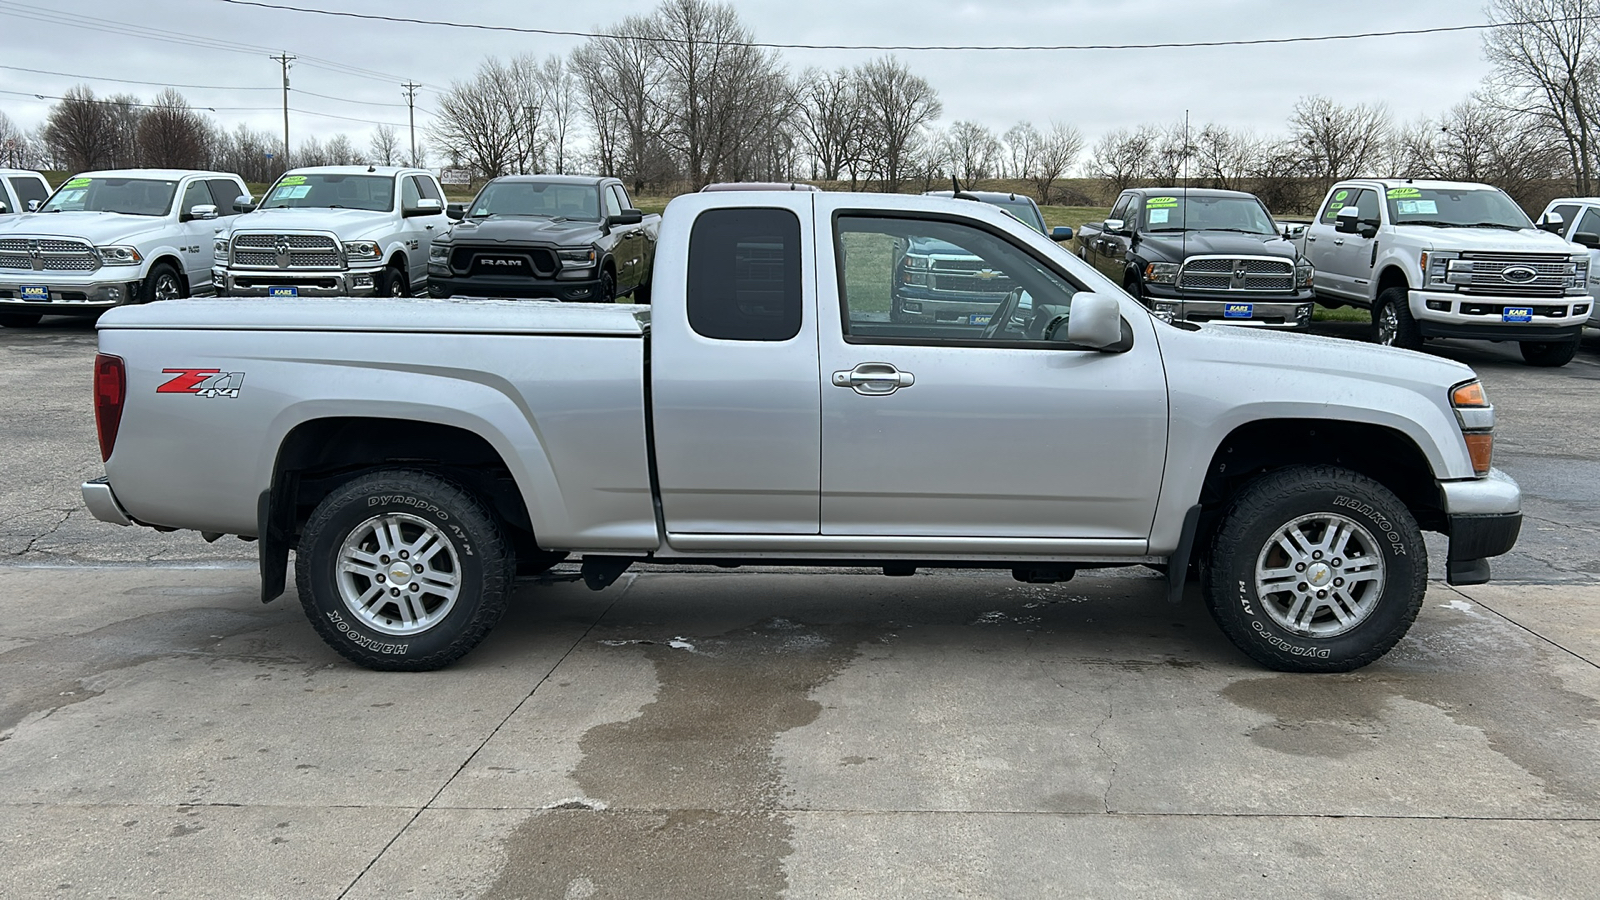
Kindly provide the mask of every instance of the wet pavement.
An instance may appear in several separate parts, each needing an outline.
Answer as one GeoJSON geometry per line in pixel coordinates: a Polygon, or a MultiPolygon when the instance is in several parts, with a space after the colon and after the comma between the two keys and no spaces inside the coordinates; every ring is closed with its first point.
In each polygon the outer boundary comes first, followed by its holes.
{"type": "Polygon", "coordinates": [[[1016,584],[1005,572],[930,572],[896,580],[853,572],[639,570],[601,594],[574,584],[522,584],[508,618],[463,662],[436,674],[376,674],[347,665],[313,634],[294,595],[259,604],[252,545],[102,525],[80,510],[76,484],[100,473],[87,382],[94,335],[84,325],[48,319],[42,329],[0,332],[0,451],[9,460],[0,493],[0,870],[0,896],[632,898],[657,897],[1559,897],[1592,895],[1600,868],[1600,479],[1600,337],[1562,370],[1527,369],[1512,346],[1440,341],[1429,349],[1475,366],[1500,413],[1497,462],[1522,482],[1528,519],[1517,551],[1495,563],[1495,583],[1455,590],[1435,581],[1413,632],[1381,661],[1348,676],[1282,675],[1261,670],[1225,641],[1192,591],[1181,606],[1165,604],[1161,580],[1141,569],[1092,573],[1056,586],[1016,584]]]}

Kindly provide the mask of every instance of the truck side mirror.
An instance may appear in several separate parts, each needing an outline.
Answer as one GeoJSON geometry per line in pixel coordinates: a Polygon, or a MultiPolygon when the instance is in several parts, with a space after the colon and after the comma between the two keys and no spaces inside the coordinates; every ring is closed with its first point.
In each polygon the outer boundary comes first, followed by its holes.
{"type": "Polygon", "coordinates": [[[249,195],[241,195],[235,198],[233,205],[234,210],[240,213],[247,213],[255,210],[256,206],[249,195]]]}
{"type": "Polygon", "coordinates": [[[414,206],[406,207],[402,212],[402,217],[409,217],[441,214],[443,210],[443,204],[439,199],[425,198],[417,201],[414,206]]]}
{"type": "MultiPolygon", "coordinates": [[[[1122,339],[1120,304],[1114,296],[1091,292],[1078,292],[1071,297],[1065,340],[1070,343],[1099,350],[1115,350],[1122,339]]],[[[1059,341],[1062,337],[1058,332],[1051,338],[1059,341]]]]}
{"type": "Polygon", "coordinates": [[[1559,236],[1563,233],[1565,225],[1564,218],[1558,213],[1552,211],[1546,213],[1542,216],[1538,226],[1539,229],[1555,234],[1559,236]]]}
{"type": "Polygon", "coordinates": [[[1588,232],[1577,232],[1572,237],[1572,242],[1590,249],[1600,249],[1600,234],[1588,232]]]}
{"type": "Polygon", "coordinates": [[[0,214],[4,214],[10,211],[8,206],[4,200],[0,200],[0,214]]]}
{"type": "Polygon", "coordinates": [[[1051,240],[1060,243],[1071,241],[1074,233],[1072,228],[1065,226],[1055,226],[1050,234],[1051,240]]]}
{"type": "Polygon", "coordinates": [[[638,224],[642,222],[643,214],[640,210],[633,208],[621,210],[619,214],[609,216],[607,220],[608,225],[613,226],[620,226],[638,224]]]}
{"type": "Polygon", "coordinates": [[[453,221],[459,221],[465,218],[465,205],[461,203],[449,203],[445,210],[445,215],[453,221]]]}
{"type": "Polygon", "coordinates": [[[34,199],[28,201],[26,207],[28,212],[36,212],[43,207],[44,201],[34,199]]]}
{"type": "Polygon", "coordinates": [[[205,220],[216,219],[218,216],[218,210],[216,206],[211,204],[197,204],[192,208],[185,218],[189,220],[205,220]]]}
{"type": "Polygon", "coordinates": [[[1121,234],[1125,233],[1126,224],[1125,220],[1121,219],[1112,218],[1104,220],[1103,225],[1103,231],[1108,234],[1121,234]]]}
{"type": "Polygon", "coordinates": [[[1295,225],[1285,224],[1283,227],[1283,237],[1287,240],[1296,240],[1303,236],[1306,230],[1306,225],[1295,225]]]}
{"type": "Polygon", "coordinates": [[[1355,205],[1342,207],[1335,216],[1335,230],[1340,233],[1355,234],[1360,230],[1360,211],[1355,205]]]}

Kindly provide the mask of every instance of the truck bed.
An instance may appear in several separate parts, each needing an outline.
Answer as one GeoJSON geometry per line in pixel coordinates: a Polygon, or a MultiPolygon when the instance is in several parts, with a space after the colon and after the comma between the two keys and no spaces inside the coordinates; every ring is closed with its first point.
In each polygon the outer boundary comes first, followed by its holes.
{"type": "Polygon", "coordinates": [[[568,303],[551,301],[462,298],[436,299],[246,299],[192,300],[125,307],[102,318],[99,329],[214,329],[232,331],[300,331],[555,334],[605,336],[640,336],[648,329],[649,307],[641,305],[568,303]]]}

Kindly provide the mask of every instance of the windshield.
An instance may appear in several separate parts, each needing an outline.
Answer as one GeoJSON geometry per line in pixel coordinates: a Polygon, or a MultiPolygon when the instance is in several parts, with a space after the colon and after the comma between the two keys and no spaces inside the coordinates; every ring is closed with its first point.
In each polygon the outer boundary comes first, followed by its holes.
{"type": "Polygon", "coordinates": [[[394,204],[394,180],[391,176],[313,173],[309,174],[288,174],[279,179],[268,193],[260,208],[341,208],[377,211],[392,211],[394,204]]]}
{"type": "Polygon", "coordinates": [[[599,221],[598,189],[591,185],[555,184],[518,181],[490,182],[475,198],[468,217],[507,216],[534,216],[599,221]]]}
{"type": "Polygon", "coordinates": [[[1042,233],[1046,232],[1045,226],[1040,214],[1032,203],[1025,199],[995,199],[986,201],[1003,209],[1025,224],[1042,233]]]}
{"type": "Polygon", "coordinates": [[[1150,196],[1145,199],[1144,232],[1171,232],[1211,230],[1234,231],[1251,234],[1274,235],[1276,230],[1270,217],[1259,201],[1252,197],[1178,196],[1150,196]]]}
{"type": "Polygon", "coordinates": [[[42,207],[42,212],[87,211],[118,213],[147,216],[164,216],[170,211],[178,183],[176,180],[165,180],[107,177],[79,177],[67,180],[42,207]]]}
{"type": "Polygon", "coordinates": [[[1496,189],[1439,189],[1404,186],[1387,189],[1386,198],[1390,219],[1395,225],[1421,224],[1445,227],[1489,227],[1511,229],[1533,228],[1531,220],[1507,195],[1496,189]]]}

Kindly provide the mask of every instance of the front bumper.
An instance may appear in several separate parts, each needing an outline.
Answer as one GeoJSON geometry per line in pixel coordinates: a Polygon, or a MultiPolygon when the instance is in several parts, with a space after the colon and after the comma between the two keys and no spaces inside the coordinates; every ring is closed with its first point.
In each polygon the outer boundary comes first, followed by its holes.
{"type": "Polygon", "coordinates": [[[428,280],[428,295],[435,298],[456,297],[478,297],[524,299],[551,299],[569,302],[594,302],[601,286],[599,278],[571,279],[539,279],[523,276],[501,277],[475,276],[456,276],[447,269],[430,266],[428,280]]]}
{"type": "Polygon", "coordinates": [[[1520,489],[1516,482],[1498,469],[1492,469],[1486,478],[1442,483],[1448,524],[1447,582],[1454,585],[1482,584],[1491,579],[1488,558],[1504,554],[1513,548],[1519,535],[1522,518],[1520,511],[1520,489]]]}
{"type": "Polygon", "coordinates": [[[1174,321],[1192,322],[1196,324],[1213,323],[1283,330],[1305,330],[1310,327],[1314,310],[1314,296],[1311,290],[1298,291],[1293,297],[1241,293],[1231,296],[1203,295],[1182,292],[1169,285],[1143,285],[1146,301],[1152,310],[1174,321]]]}
{"type": "Polygon", "coordinates": [[[373,296],[377,294],[382,267],[323,272],[299,270],[281,272],[269,269],[261,270],[240,269],[236,271],[214,266],[212,274],[219,296],[238,297],[271,297],[273,288],[294,287],[299,297],[318,297],[373,296]]]}
{"type": "Polygon", "coordinates": [[[1580,338],[1584,324],[1590,318],[1595,301],[1587,295],[1528,298],[1417,290],[1408,291],[1411,312],[1423,337],[1552,342],[1574,341],[1580,338]],[[1508,308],[1528,308],[1533,312],[1528,322],[1506,322],[1503,313],[1508,308]]]}
{"type": "Polygon", "coordinates": [[[0,309],[10,312],[26,312],[51,315],[87,314],[127,303],[136,297],[140,282],[136,277],[128,280],[88,280],[74,281],[57,277],[52,278],[0,280],[0,309]],[[24,287],[30,288],[45,287],[49,299],[23,299],[24,287]]]}
{"type": "Polygon", "coordinates": [[[81,484],[81,492],[85,505],[96,519],[121,526],[133,525],[133,520],[120,505],[106,479],[103,478],[81,484]]]}

